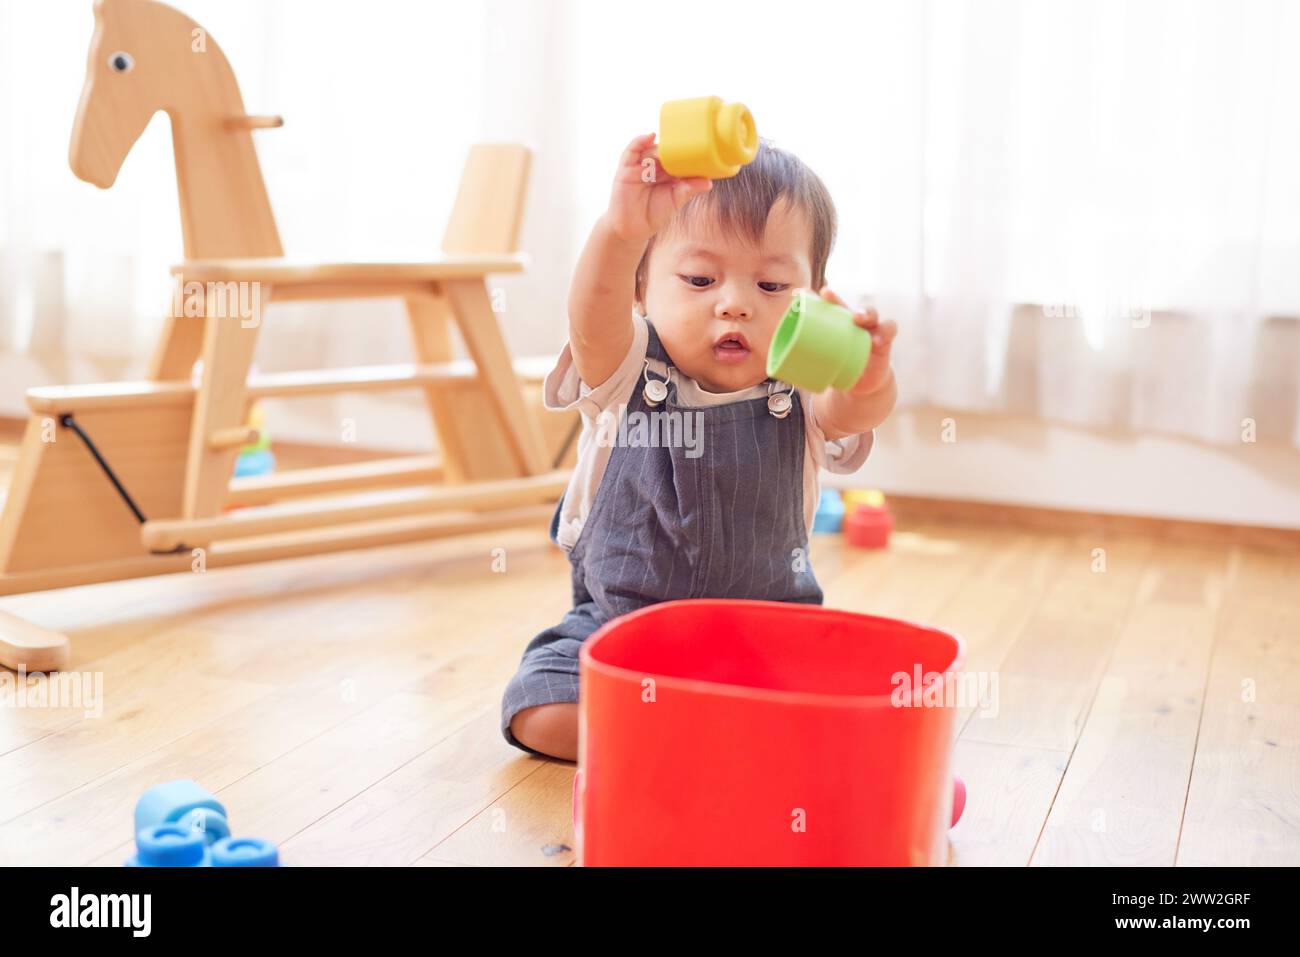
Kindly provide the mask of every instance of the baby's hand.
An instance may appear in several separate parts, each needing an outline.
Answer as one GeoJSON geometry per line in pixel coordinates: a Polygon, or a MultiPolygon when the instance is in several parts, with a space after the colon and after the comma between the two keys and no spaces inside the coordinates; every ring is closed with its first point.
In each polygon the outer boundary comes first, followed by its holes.
{"type": "Polygon", "coordinates": [[[610,228],[619,238],[631,243],[643,244],[667,225],[677,211],[693,196],[711,189],[711,180],[701,177],[680,179],[667,173],[658,160],[654,132],[636,137],[623,153],[614,183],[609,208],[605,217],[610,228]]]}
{"type": "Polygon", "coordinates": [[[865,312],[854,311],[828,287],[824,287],[819,294],[824,299],[849,309],[853,312],[855,323],[872,334],[872,348],[867,366],[858,381],[847,391],[852,394],[861,395],[873,393],[886,385],[891,377],[890,358],[892,343],[898,331],[897,324],[891,320],[881,321],[876,310],[870,306],[865,312]]]}

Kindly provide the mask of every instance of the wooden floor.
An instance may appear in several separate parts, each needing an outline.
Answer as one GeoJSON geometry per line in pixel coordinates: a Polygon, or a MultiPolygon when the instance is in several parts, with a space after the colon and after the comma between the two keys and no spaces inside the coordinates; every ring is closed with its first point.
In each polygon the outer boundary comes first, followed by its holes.
{"type": "MultiPolygon", "coordinates": [[[[529,757],[505,744],[498,731],[499,696],[529,638],[561,617],[569,600],[567,563],[538,530],[520,531],[3,599],[4,610],[72,633],[73,671],[103,674],[102,715],[86,717],[81,708],[0,708],[0,863],[120,865],[131,850],[132,805],[147,786],[177,777],[195,778],[226,803],[236,832],[277,841],[286,864],[481,865],[569,866],[574,860],[570,815],[572,765],[529,757]],[[493,572],[494,549],[505,549],[506,571],[493,572]]],[[[967,669],[997,675],[997,714],[962,711],[954,761],[971,795],[964,818],[951,833],[952,864],[1300,865],[1300,557],[1240,546],[1183,544],[1110,532],[1094,535],[950,524],[902,528],[886,552],[853,551],[835,537],[817,536],[812,557],[829,605],[928,622],[961,634],[968,643],[967,669]]]]}

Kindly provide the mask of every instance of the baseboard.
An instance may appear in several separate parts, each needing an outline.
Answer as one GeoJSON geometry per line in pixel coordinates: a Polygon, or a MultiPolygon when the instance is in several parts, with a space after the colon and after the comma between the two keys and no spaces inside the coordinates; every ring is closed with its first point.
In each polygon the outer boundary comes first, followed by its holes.
{"type": "Polygon", "coordinates": [[[885,490],[890,510],[897,524],[903,527],[930,524],[1008,525],[1049,532],[1084,535],[1132,535],[1168,541],[1226,546],[1241,545],[1294,554],[1300,553],[1300,529],[1228,524],[1166,518],[1078,511],[1000,503],[932,498],[889,493],[885,490]]]}

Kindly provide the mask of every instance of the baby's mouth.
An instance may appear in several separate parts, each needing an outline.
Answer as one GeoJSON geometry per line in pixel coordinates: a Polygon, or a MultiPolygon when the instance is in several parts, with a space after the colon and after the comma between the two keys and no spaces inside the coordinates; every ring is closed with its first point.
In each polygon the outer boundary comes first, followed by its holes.
{"type": "Polygon", "coordinates": [[[728,333],[719,338],[713,346],[714,357],[718,360],[724,362],[736,363],[745,361],[751,353],[748,342],[744,335],[739,333],[728,333]]]}

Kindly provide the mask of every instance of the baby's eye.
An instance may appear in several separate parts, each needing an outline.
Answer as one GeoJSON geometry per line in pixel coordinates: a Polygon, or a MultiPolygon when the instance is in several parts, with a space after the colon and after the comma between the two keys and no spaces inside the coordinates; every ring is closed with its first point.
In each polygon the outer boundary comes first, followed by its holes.
{"type": "Polygon", "coordinates": [[[680,278],[695,288],[705,288],[713,283],[713,279],[709,277],[694,275],[681,275],[680,278]]]}
{"type": "Polygon", "coordinates": [[[774,293],[783,291],[789,288],[790,284],[786,283],[772,282],[760,282],[758,284],[764,291],[774,293]]]}

